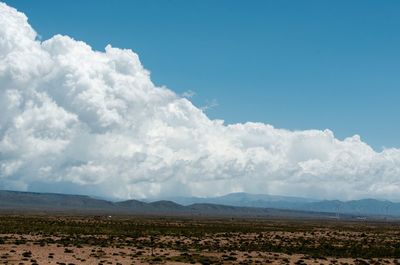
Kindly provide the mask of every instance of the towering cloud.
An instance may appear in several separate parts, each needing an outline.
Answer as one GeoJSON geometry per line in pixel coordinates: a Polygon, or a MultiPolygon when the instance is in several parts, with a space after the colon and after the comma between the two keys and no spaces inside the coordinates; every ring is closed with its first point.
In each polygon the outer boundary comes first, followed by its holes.
{"type": "Polygon", "coordinates": [[[335,138],[330,130],[288,131],[261,123],[252,123],[225,125],[222,120],[211,120],[187,99],[164,87],[157,87],[151,81],[149,72],[144,69],[135,53],[130,50],[118,49],[108,45],[103,52],[93,50],[89,45],[66,36],[57,35],[46,41],[39,41],[35,32],[28,23],[25,15],[0,2],[0,189],[32,190],[85,193],[118,198],[138,198],[151,196],[188,195],[206,196],[239,191],[297,195],[332,198],[385,197],[400,200],[400,149],[386,149],[381,152],[376,152],[356,135],[342,141],[335,138]]]}

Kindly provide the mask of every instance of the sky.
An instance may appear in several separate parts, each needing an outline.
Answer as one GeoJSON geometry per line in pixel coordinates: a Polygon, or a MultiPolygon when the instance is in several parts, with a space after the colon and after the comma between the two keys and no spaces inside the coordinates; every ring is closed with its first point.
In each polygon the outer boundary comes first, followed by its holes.
{"type": "Polygon", "coordinates": [[[153,82],[158,85],[164,85],[179,93],[190,91],[195,93],[191,100],[196,106],[206,108],[208,117],[222,119],[229,123],[252,121],[268,123],[277,127],[295,130],[310,129],[331,129],[340,140],[357,133],[377,151],[385,147],[400,147],[399,139],[400,91],[400,35],[397,31],[400,27],[400,2],[394,1],[274,1],[119,1],[117,5],[112,1],[19,1],[5,1],[28,15],[30,23],[45,40],[56,34],[64,34],[86,42],[97,50],[103,51],[105,46],[111,42],[115,47],[128,48],[138,53],[144,66],[151,71],[153,82]]]}
{"type": "Polygon", "coordinates": [[[0,189],[73,193],[85,194],[119,199],[181,196],[213,196],[236,192],[264,193],[330,199],[382,198],[400,200],[400,152],[397,136],[400,125],[397,121],[400,107],[397,103],[399,79],[396,71],[399,67],[398,2],[358,1],[141,1],[99,2],[7,1],[0,6],[0,189]]]}

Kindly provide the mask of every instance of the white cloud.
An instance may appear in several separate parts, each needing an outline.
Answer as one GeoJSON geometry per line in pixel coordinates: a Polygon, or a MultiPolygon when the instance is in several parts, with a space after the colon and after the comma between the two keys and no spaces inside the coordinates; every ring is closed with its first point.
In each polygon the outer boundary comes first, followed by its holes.
{"type": "Polygon", "coordinates": [[[224,125],[223,121],[209,119],[201,109],[197,108],[187,99],[164,87],[157,87],[151,82],[149,72],[145,70],[134,52],[107,46],[104,52],[94,51],[89,45],[66,36],[57,35],[46,41],[40,41],[24,15],[0,2],[0,188],[76,192],[120,198],[134,198],[151,196],[189,194],[203,196],[229,193],[235,191],[280,194],[287,194],[326,198],[385,197],[400,200],[400,149],[386,149],[381,152],[376,152],[356,135],[342,141],[335,138],[330,130],[288,131],[261,123],[252,123],[224,125]]]}
{"type": "Polygon", "coordinates": [[[181,94],[182,97],[187,98],[191,98],[195,96],[196,94],[197,93],[192,90],[188,90],[184,92],[181,94]]]}

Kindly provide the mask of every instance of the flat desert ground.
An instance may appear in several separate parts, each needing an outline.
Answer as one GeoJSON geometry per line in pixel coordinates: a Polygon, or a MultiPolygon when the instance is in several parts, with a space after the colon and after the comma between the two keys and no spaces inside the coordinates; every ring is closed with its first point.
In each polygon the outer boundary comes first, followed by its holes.
{"type": "Polygon", "coordinates": [[[0,220],[0,264],[63,264],[67,265],[78,264],[126,264],[336,264],[400,264],[400,224],[392,222],[364,222],[333,220],[284,220],[213,218],[192,218],[176,217],[172,218],[127,216],[121,217],[97,216],[53,216],[43,215],[37,216],[1,215],[0,220]]]}

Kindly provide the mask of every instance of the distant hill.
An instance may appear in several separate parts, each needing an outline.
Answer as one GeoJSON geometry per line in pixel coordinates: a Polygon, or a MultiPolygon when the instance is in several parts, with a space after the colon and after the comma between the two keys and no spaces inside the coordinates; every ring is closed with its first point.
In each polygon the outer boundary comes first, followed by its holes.
{"type": "Polygon", "coordinates": [[[93,214],[136,215],[152,215],[175,216],[213,216],[236,217],[252,217],[285,218],[331,218],[335,215],[331,213],[320,213],[316,212],[292,210],[270,209],[255,207],[243,207],[204,203],[198,203],[185,206],[171,201],[166,201],[144,202],[136,200],[130,200],[118,202],[112,202],[104,200],[92,198],[88,196],[42,193],[7,191],[0,191],[0,213],[40,213],[93,214]]]}
{"type": "Polygon", "coordinates": [[[22,192],[10,191],[0,191],[0,208],[18,208],[22,206],[35,209],[37,207],[44,208],[77,209],[75,208],[84,209],[102,209],[111,208],[114,206],[113,203],[105,200],[97,199],[92,198],[88,196],[45,193],[22,192]]]}
{"type": "Polygon", "coordinates": [[[336,200],[330,201],[326,200],[302,205],[302,207],[297,207],[296,209],[306,210],[310,211],[329,212],[337,212],[343,214],[350,214],[364,216],[368,216],[372,215],[377,216],[400,216],[400,203],[396,203],[392,202],[373,199],[361,199],[363,200],[340,201],[336,200]]]}
{"type": "Polygon", "coordinates": [[[269,195],[259,194],[251,194],[240,192],[242,193],[233,193],[222,196],[216,197],[203,198],[195,197],[170,197],[166,199],[184,205],[188,205],[196,203],[209,203],[226,205],[237,206],[250,207],[271,208],[292,208],[298,205],[302,205],[303,203],[318,202],[318,200],[311,199],[298,197],[280,196],[269,195]]]}
{"type": "Polygon", "coordinates": [[[380,218],[388,216],[400,217],[400,203],[370,199],[348,201],[328,200],[319,201],[312,199],[292,197],[265,195],[256,195],[244,193],[235,193],[213,198],[190,198],[180,197],[148,202],[133,200],[114,202],[101,199],[96,199],[88,196],[59,194],[7,191],[0,191],[0,213],[43,212],[77,213],[84,214],[120,214],[125,215],[148,214],[153,215],[226,216],[249,217],[277,217],[300,218],[335,218],[339,216],[343,218],[354,218],[367,216],[380,218]]]}
{"type": "Polygon", "coordinates": [[[371,199],[354,200],[350,201],[328,200],[320,200],[307,198],[283,196],[279,196],[259,194],[237,193],[232,193],[224,196],[206,198],[190,197],[171,197],[167,199],[183,205],[189,205],[197,203],[207,203],[243,207],[271,208],[276,209],[282,209],[304,211],[320,212],[340,214],[348,214],[356,216],[384,216],[388,215],[393,216],[400,216],[400,203],[371,199]]]}

